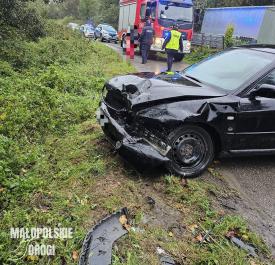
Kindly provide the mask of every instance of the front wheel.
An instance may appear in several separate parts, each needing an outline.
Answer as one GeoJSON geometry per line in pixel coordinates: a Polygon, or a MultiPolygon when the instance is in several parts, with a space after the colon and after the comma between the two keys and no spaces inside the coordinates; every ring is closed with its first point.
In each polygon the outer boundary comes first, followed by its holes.
{"type": "Polygon", "coordinates": [[[168,138],[171,148],[169,155],[170,161],[167,166],[171,172],[186,178],[191,178],[198,177],[209,165],[213,161],[214,157],[214,147],[212,139],[208,132],[202,128],[197,126],[185,126],[176,130],[169,135],[168,138]]]}
{"type": "Polygon", "coordinates": [[[177,63],[178,62],[182,61],[185,55],[186,54],[180,53],[178,53],[174,55],[174,59],[177,63]]]}

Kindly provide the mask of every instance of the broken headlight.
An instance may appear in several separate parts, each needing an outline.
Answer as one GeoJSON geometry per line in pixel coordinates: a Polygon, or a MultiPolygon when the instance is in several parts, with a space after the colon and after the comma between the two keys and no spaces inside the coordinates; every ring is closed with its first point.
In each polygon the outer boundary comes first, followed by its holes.
{"type": "Polygon", "coordinates": [[[158,151],[161,155],[166,156],[171,149],[171,147],[166,143],[156,136],[149,131],[150,130],[145,129],[143,133],[143,140],[145,141],[158,151]]]}

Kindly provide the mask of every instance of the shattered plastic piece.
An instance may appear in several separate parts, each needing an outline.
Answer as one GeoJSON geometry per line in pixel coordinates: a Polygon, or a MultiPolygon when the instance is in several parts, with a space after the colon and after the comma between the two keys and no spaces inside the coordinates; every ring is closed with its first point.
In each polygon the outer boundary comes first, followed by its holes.
{"type": "Polygon", "coordinates": [[[145,231],[145,230],[138,227],[131,227],[131,229],[130,230],[135,233],[144,233],[145,231]]]}
{"type": "Polygon", "coordinates": [[[160,264],[163,265],[176,265],[175,261],[162,249],[159,246],[157,249],[157,253],[160,257],[160,264]]]}
{"type": "Polygon", "coordinates": [[[155,206],[156,202],[152,197],[148,196],[145,198],[147,199],[147,203],[152,206],[155,206]]]}
{"type": "Polygon", "coordinates": [[[245,243],[241,240],[235,237],[231,237],[230,239],[232,243],[234,243],[236,245],[240,248],[246,250],[249,254],[249,255],[253,257],[257,257],[258,255],[257,256],[255,248],[245,243]]]}
{"type": "Polygon", "coordinates": [[[84,241],[79,261],[79,265],[110,265],[112,256],[112,249],[113,243],[117,240],[122,236],[128,233],[127,228],[126,230],[125,225],[129,225],[127,215],[128,217],[128,212],[127,208],[124,208],[119,211],[111,215],[104,219],[91,230],[87,235],[84,241]]]}

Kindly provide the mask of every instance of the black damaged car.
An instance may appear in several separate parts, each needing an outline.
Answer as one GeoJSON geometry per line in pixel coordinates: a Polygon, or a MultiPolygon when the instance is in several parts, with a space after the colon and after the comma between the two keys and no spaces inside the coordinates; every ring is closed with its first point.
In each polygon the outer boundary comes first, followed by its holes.
{"type": "Polygon", "coordinates": [[[195,177],[204,171],[216,156],[275,154],[275,46],[263,45],[253,45],[233,48],[216,54],[180,72],[155,74],[151,73],[142,73],[116,77],[105,84],[103,98],[96,116],[104,132],[122,156],[141,167],[145,164],[152,167],[163,164],[173,173],[186,177],[195,177]]]}

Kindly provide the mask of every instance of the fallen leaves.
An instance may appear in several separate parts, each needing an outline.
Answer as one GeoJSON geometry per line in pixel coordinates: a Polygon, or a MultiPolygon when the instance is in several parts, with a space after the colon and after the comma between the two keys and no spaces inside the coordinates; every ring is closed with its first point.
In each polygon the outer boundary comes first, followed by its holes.
{"type": "Polygon", "coordinates": [[[127,215],[121,215],[119,219],[119,221],[124,228],[128,231],[130,231],[131,227],[128,222],[128,220],[126,216],[127,215]]]}
{"type": "Polygon", "coordinates": [[[77,251],[73,251],[72,254],[72,258],[74,261],[78,261],[79,257],[79,255],[77,251]]]}
{"type": "Polygon", "coordinates": [[[199,226],[195,224],[191,224],[193,225],[188,226],[188,228],[192,233],[196,233],[195,232],[198,227],[199,226]]]}
{"type": "Polygon", "coordinates": [[[201,243],[203,240],[203,236],[200,234],[195,237],[195,241],[201,243]]]}
{"type": "Polygon", "coordinates": [[[170,232],[167,234],[171,237],[173,237],[175,235],[171,232],[170,232]]]}
{"type": "Polygon", "coordinates": [[[234,230],[230,230],[232,231],[228,231],[226,234],[226,237],[229,238],[235,237],[236,236],[236,232],[234,230]]]}
{"type": "Polygon", "coordinates": [[[33,261],[31,262],[35,261],[38,261],[39,260],[38,256],[31,255],[27,256],[26,260],[27,259],[29,261],[33,261]]]}

